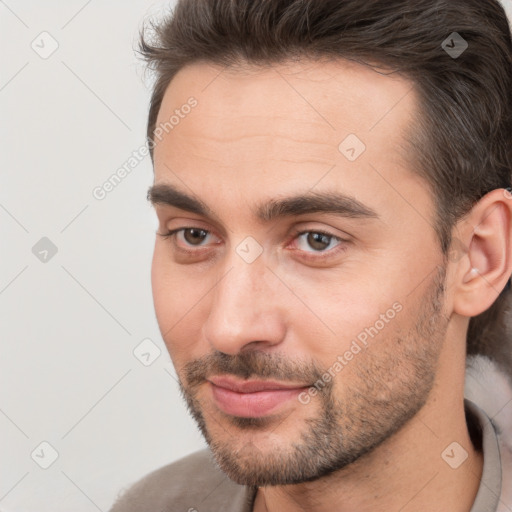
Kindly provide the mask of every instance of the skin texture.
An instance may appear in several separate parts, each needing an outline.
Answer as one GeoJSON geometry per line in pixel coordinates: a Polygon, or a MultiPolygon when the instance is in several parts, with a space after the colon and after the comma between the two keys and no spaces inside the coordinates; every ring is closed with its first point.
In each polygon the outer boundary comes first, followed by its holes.
{"type": "Polygon", "coordinates": [[[209,210],[205,216],[155,201],[159,224],[152,267],[153,296],[158,322],[188,406],[223,470],[238,483],[259,486],[254,511],[336,511],[432,510],[470,511],[482,472],[482,455],[473,448],[466,425],[463,404],[467,319],[490,307],[510,274],[510,201],[500,190],[489,193],[453,230],[459,244],[468,249],[459,258],[444,259],[433,227],[435,207],[428,185],[415,174],[404,142],[419,104],[412,83],[403,77],[379,74],[369,68],[342,60],[334,62],[292,62],[261,68],[245,66],[227,69],[199,62],[181,70],[168,87],[156,124],[164,122],[193,95],[198,104],[159,140],[155,148],[155,185],[168,184],[203,201],[209,210]],[[350,349],[354,340],[395,306],[395,314],[306,404],[292,399],[264,418],[238,418],[222,412],[215,403],[208,377],[225,374],[310,386],[350,349]],[[359,201],[377,214],[358,218],[316,212],[262,222],[252,212],[259,203],[292,195],[335,190],[359,201]],[[349,134],[356,134],[367,149],[352,162],[338,147],[349,134]],[[456,471],[440,455],[454,441],[469,455],[456,471]],[[237,251],[250,235],[262,252],[250,264],[237,251]],[[197,228],[167,237],[162,235],[179,228],[197,228]],[[331,236],[319,239],[318,230],[331,236]]]}

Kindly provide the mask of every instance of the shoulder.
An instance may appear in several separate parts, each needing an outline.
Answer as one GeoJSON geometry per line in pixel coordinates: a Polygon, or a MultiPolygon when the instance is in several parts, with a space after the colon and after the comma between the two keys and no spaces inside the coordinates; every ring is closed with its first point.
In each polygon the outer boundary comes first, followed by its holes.
{"type": "Polygon", "coordinates": [[[153,471],[136,482],[130,487],[119,495],[110,512],[162,512],[178,510],[185,512],[211,512],[223,510],[237,512],[245,512],[251,493],[250,488],[237,484],[228,478],[217,466],[209,449],[205,449],[187,456],[177,461],[153,471]]]}

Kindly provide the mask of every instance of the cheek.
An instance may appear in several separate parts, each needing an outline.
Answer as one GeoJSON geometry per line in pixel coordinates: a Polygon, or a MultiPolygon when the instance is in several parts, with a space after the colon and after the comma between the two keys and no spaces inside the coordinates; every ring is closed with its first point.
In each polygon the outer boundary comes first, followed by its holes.
{"type": "Polygon", "coordinates": [[[346,359],[350,360],[369,346],[397,331],[403,324],[405,317],[404,307],[401,300],[391,300],[390,297],[400,297],[399,293],[393,292],[397,287],[387,282],[375,287],[375,281],[369,283],[345,274],[336,279],[316,279],[314,285],[307,280],[290,277],[287,282],[302,301],[289,297],[288,312],[293,312],[290,325],[299,341],[305,356],[309,355],[314,357],[325,367],[330,367],[338,358],[346,353],[346,359]]]}
{"type": "Polygon", "coordinates": [[[155,312],[162,337],[173,360],[177,362],[185,357],[190,358],[196,345],[201,338],[200,333],[204,320],[204,298],[210,288],[206,279],[192,279],[189,271],[171,263],[163,247],[159,247],[157,242],[154,252],[151,273],[152,289],[155,312]]]}

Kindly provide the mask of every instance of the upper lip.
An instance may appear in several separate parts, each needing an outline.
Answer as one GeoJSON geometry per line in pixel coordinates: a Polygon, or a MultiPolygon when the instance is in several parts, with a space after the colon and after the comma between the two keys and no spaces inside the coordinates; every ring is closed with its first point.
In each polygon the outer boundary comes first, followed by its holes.
{"type": "Polygon", "coordinates": [[[226,376],[215,376],[208,378],[208,381],[215,385],[235,392],[244,393],[251,393],[261,391],[276,390],[299,389],[307,386],[303,384],[293,384],[267,380],[241,380],[226,376]]]}

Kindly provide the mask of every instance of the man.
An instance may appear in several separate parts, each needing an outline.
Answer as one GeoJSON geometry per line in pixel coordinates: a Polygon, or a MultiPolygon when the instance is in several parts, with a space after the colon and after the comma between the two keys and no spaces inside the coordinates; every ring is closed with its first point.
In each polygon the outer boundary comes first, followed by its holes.
{"type": "Polygon", "coordinates": [[[503,475],[495,427],[483,410],[464,397],[465,358],[506,307],[512,264],[511,148],[512,128],[512,43],[504,10],[494,0],[393,0],[385,2],[352,0],[191,0],[179,2],[172,16],[156,27],[156,41],[142,40],[141,51],[157,74],[147,126],[156,177],[148,195],[159,219],[152,270],[153,295],[159,327],[178,374],[183,395],[210,448],[149,474],[121,496],[111,511],[283,512],[446,511],[455,512],[512,510],[512,503],[500,502],[503,475]]]}

